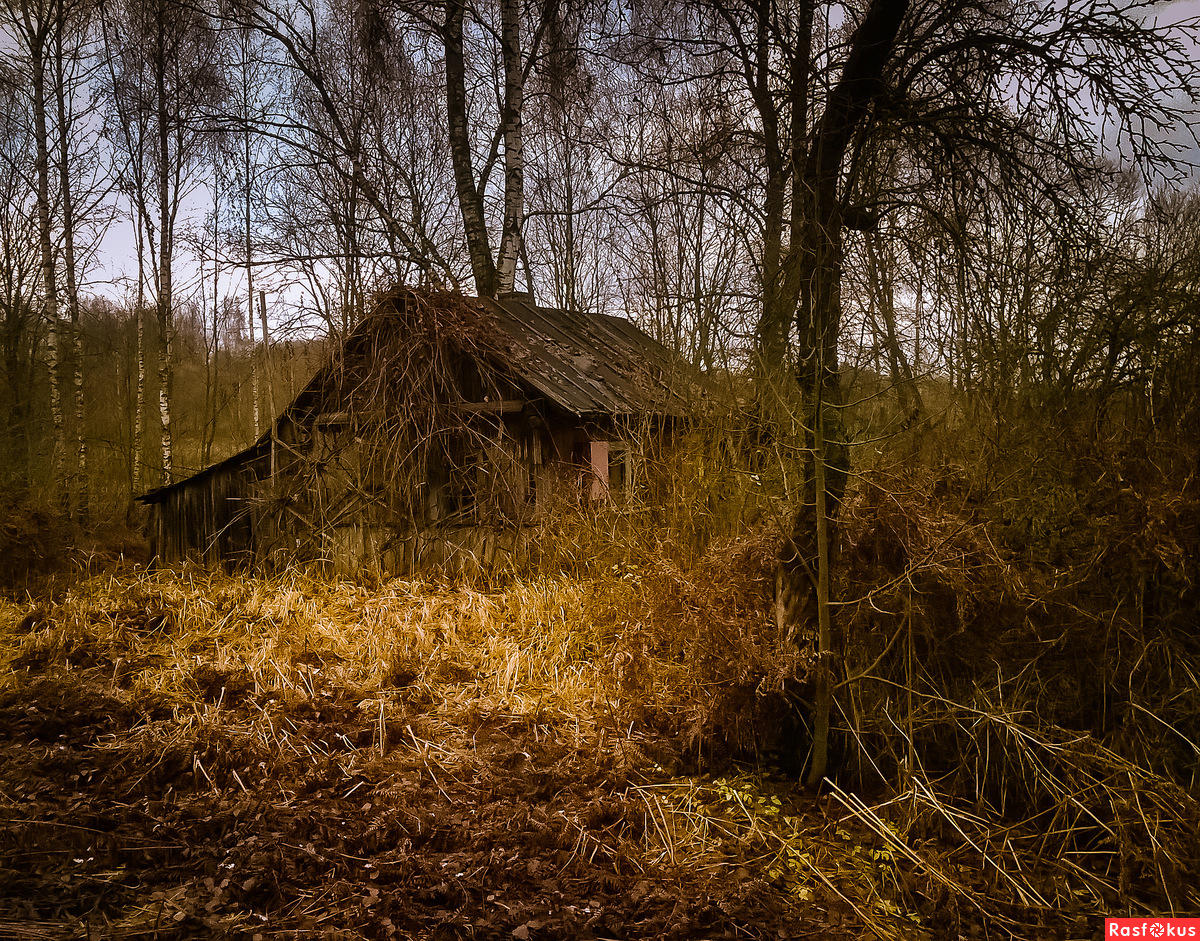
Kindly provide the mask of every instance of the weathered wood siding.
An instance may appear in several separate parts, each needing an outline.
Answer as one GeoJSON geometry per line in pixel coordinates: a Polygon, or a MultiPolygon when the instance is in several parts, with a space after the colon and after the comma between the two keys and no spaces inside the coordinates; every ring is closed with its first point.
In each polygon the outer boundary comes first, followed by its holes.
{"type": "Polygon", "coordinates": [[[250,564],[255,558],[255,502],[260,458],[242,463],[233,463],[215,468],[163,494],[160,500],[150,505],[150,528],[153,554],[161,561],[171,563],[187,560],[226,565],[250,564]]]}

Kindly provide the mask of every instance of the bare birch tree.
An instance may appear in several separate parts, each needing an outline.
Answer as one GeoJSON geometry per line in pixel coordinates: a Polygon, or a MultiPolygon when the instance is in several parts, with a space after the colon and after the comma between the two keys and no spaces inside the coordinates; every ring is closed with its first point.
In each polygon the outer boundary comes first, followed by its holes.
{"type": "Polygon", "coordinates": [[[8,21],[19,47],[32,98],[32,132],[36,155],[34,166],[40,270],[41,305],[46,326],[52,432],[49,484],[52,494],[61,494],[65,426],[61,394],[62,328],[59,309],[59,289],[56,259],[56,237],[52,226],[51,145],[52,123],[48,112],[47,94],[53,94],[53,79],[50,71],[51,47],[57,19],[55,6],[52,0],[18,6],[5,5],[8,21]]]}
{"type": "Polygon", "coordinates": [[[143,121],[148,174],[136,196],[147,229],[156,299],[159,452],[162,482],[170,482],[173,462],[171,424],[172,348],[175,261],[180,205],[192,186],[207,132],[203,119],[223,91],[215,67],[215,39],[211,25],[200,11],[167,3],[131,4],[121,7],[111,26],[110,54],[117,55],[115,90],[129,96],[126,107],[143,121]]]}

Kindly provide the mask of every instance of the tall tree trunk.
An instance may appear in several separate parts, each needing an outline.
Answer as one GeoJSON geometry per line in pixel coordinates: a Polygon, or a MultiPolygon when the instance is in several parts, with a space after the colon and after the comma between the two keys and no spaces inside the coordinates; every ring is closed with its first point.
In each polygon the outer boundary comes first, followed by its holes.
{"type": "MultiPolygon", "coordinates": [[[[255,337],[255,303],[252,252],[251,209],[251,199],[249,185],[247,181],[244,205],[244,244],[247,291],[247,310],[250,345],[251,391],[254,437],[257,441],[261,428],[259,368],[255,337]]],[[[245,167],[248,176],[250,161],[248,130],[245,145],[245,167]]]]}
{"type": "Polygon", "coordinates": [[[33,94],[34,135],[36,140],[36,168],[37,206],[43,307],[48,333],[47,355],[49,372],[52,431],[50,478],[49,484],[52,496],[57,497],[61,479],[64,427],[60,381],[60,329],[53,233],[51,227],[49,181],[49,134],[46,106],[45,56],[46,26],[42,22],[34,23],[28,10],[24,18],[31,59],[33,94]]]}
{"type": "Polygon", "coordinates": [[[502,56],[505,79],[505,97],[503,113],[505,176],[504,222],[497,265],[496,288],[498,294],[510,293],[514,288],[516,268],[523,236],[524,212],[523,100],[524,80],[521,58],[519,0],[501,0],[501,36],[502,56]]]}
{"type": "MultiPolygon", "coordinates": [[[[578,264],[578,247],[576,243],[575,221],[576,205],[574,186],[574,166],[571,133],[564,109],[562,127],[564,196],[564,230],[563,234],[562,283],[559,299],[563,309],[573,312],[582,311],[584,305],[581,303],[578,264]]],[[[527,284],[533,291],[533,283],[527,265],[527,284]]],[[[524,239],[521,250],[525,250],[524,239]]]]}
{"type": "Polygon", "coordinates": [[[252,230],[253,170],[250,117],[249,32],[245,28],[240,31],[241,49],[241,100],[243,125],[242,129],[243,189],[244,254],[247,290],[247,312],[250,346],[251,391],[254,437],[256,441],[261,430],[259,368],[257,351],[255,343],[255,307],[252,230]]]}
{"type": "Polygon", "coordinates": [[[837,526],[849,471],[849,454],[842,414],[844,405],[838,351],[842,249],[840,219],[823,211],[818,200],[813,202],[813,220],[803,236],[810,253],[805,263],[809,270],[802,281],[797,327],[804,339],[799,379],[805,398],[803,420],[810,468],[806,476],[805,501],[796,514],[792,528],[790,570],[806,598],[805,607],[814,614],[817,625],[812,754],[806,784],[817,786],[827,770],[833,683],[840,664],[840,645],[830,606],[830,573],[836,562],[837,526]],[[796,562],[803,563],[803,577],[797,578],[796,562]]]}
{"type": "Polygon", "coordinates": [[[136,209],[136,227],[138,283],[135,313],[136,323],[136,389],[134,411],[131,475],[133,496],[140,494],[143,488],[144,434],[144,419],[146,404],[146,349],[145,328],[146,310],[145,287],[144,223],[140,199],[136,209]]]}
{"type": "Polygon", "coordinates": [[[806,403],[804,414],[809,460],[804,499],[796,514],[781,557],[778,580],[780,617],[793,637],[817,622],[816,661],[813,676],[813,740],[807,782],[815,787],[826,774],[835,673],[840,669],[840,640],[830,605],[830,574],[836,562],[837,523],[849,473],[838,350],[841,321],[841,284],[843,257],[843,206],[839,187],[848,148],[882,87],[882,75],[908,6],[908,0],[873,0],[851,37],[845,66],[816,125],[804,160],[793,159],[792,240],[784,270],[789,295],[796,298],[795,330],[800,339],[798,382],[806,403]]]}
{"type": "Polygon", "coordinates": [[[220,267],[219,249],[220,241],[220,168],[214,165],[213,206],[213,224],[212,228],[213,246],[212,299],[213,303],[211,340],[206,339],[205,425],[203,430],[201,463],[206,466],[211,463],[211,457],[218,419],[218,394],[220,355],[220,298],[219,289],[220,267]]]}
{"type": "Polygon", "coordinates": [[[66,297],[70,325],[69,356],[72,366],[76,463],[73,473],[73,510],[79,520],[85,520],[89,511],[87,465],[88,453],[87,444],[80,316],[75,247],[75,212],[70,173],[69,132],[66,97],[66,67],[63,37],[67,29],[64,7],[59,3],[54,43],[55,63],[55,93],[58,128],[58,164],[63,234],[63,259],[66,283],[66,297]]]}
{"type": "MultiPolygon", "coordinates": [[[[114,95],[115,114],[128,159],[126,167],[130,177],[124,181],[128,183],[131,216],[136,242],[137,283],[135,308],[136,362],[136,388],[133,405],[129,473],[131,492],[130,512],[136,509],[132,499],[141,493],[145,484],[144,440],[146,407],[146,285],[147,281],[146,250],[150,225],[147,207],[148,194],[145,177],[145,123],[143,118],[135,119],[123,95],[114,95]]],[[[98,19],[103,32],[108,70],[112,89],[118,87],[116,64],[118,60],[108,17],[103,15],[98,19]]]]}
{"type": "Polygon", "coordinates": [[[22,356],[23,339],[25,318],[20,297],[10,294],[5,300],[4,341],[4,371],[8,392],[7,425],[7,458],[8,486],[13,496],[22,497],[28,493],[29,479],[28,432],[29,396],[28,385],[24,382],[22,356]]]}
{"type": "MultiPolygon", "coordinates": [[[[833,685],[833,635],[830,600],[830,573],[833,562],[831,536],[834,507],[830,507],[830,468],[826,446],[822,388],[817,387],[812,456],[814,466],[813,479],[816,511],[815,524],[817,575],[815,588],[818,627],[817,642],[818,658],[814,687],[813,749],[806,785],[813,787],[819,784],[827,769],[833,685]]],[[[844,490],[844,478],[839,488],[844,490]]]]}
{"type": "Polygon", "coordinates": [[[172,468],[171,407],[171,391],[172,375],[171,360],[172,342],[171,263],[163,256],[160,260],[160,292],[156,309],[158,322],[158,379],[159,419],[161,467],[160,483],[165,486],[171,482],[172,468]]]}
{"type": "Polygon", "coordinates": [[[173,214],[171,206],[169,178],[171,170],[170,152],[169,105],[165,83],[165,72],[167,68],[165,27],[161,20],[158,25],[157,61],[155,65],[155,93],[158,154],[159,265],[157,306],[158,336],[159,420],[161,461],[161,484],[171,483],[172,467],[171,411],[173,306],[172,290],[173,214]]]}
{"type": "MultiPolygon", "coordinates": [[[[763,132],[765,181],[763,239],[761,262],[763,305],[757,330],[760,373],[769,385],[778,380],[787,361],[788,332],[794,315],[794,298],[787,297],[782,272],[785,215],[789,169],[781,135],[779,111],[771,84],[772,1],[758,0],[755,6],[755,39],[752,84],[752,95],[763,132]]],[[[812,0],[804,0],[805,17],[797,31],[811,30],[812,0]]],[[[789,142],[791,147],[804,147],[802,136],[789,142]]],[[[793,136],[800,126],[794,116],[792,122],[793,136]]]]}
{"type": "Polygon", "coordinates": [[[278,415],[274,393],[273,374],[270,345],[270,339],[265,291],[260,290],[258,295],[259,303],[260,322],[263,340],[263,358],[265,370],[265,382],[267,391],[268,421],[273,430],[275,419],[278,415]]]}
{"type": "Polygon", "coordinates": [[[465,81],[464,32],[465,0],[447,0],[443,38],[445,50],[447,109],[450,149],[457,197],[477,292],[482,297],[495,296],[497,289],[497,272],[486,227],[483,196],[475,181],[469,130],[469,116],[465,81]]]}

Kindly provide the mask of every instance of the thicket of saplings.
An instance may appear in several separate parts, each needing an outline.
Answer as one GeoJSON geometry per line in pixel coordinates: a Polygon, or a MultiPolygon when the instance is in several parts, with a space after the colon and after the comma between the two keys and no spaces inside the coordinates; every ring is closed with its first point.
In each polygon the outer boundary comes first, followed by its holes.
{"type": "MultiPolygon", "coordinates": [[[[853,450],[854,474],[840,524],[835,601],[839,672],[833,785],[884,809],[857,809],[898,846],[935,834],[957,849],[921,861],[952,879],[955,865],[977,868],[988,899],[1016,919],[1029,908],[1192,912],[1200,902],[1200,804],[1196,799],[1200,733],[1200,508],[1194,416],[1125,392],[1102,402],[1086,392],[1068,396],[1051,389],[1018,390],[1002,411],[982,408],[929,383],[923,399],[941,404],[901,432],[879,438],[905,417],[867,396],[850,423],[864,443],[853,450]]],[[[566,532],[549,541],[554,566],[568,558],[637,582],[677,617],[651,620],[640,636],[661,664],[678,663],[666,676],[637,664],[623,673],[649,714],[666,701],[676,722],[671,733],[688,737],[700,767],[752,756],[789,763],[791,679],[805,676],[813,651],[787,644],[771,620],[774,553],[801,467],[779,437],[771,454],[746,455],[746,424],[700,431],[638,511],[610,519],[612,550],[575,546],[566,532]]]]}
{"type": "MultiPolygon", "coordinates": [[[[878,868],[878,894],[913,912],[934,909],[1012,929],[1116,912],[1188,912],[1200,906],[1200,805],[1195,798],[1200,736],[1200,646],[1197,585],[1200,538],[1196,414],[1127,389],[1105,397],[1045,388],[1019,389],[985,402],[926,379],[920,419],[899,414],[886,387],[850,390],[853,476],[838,528],[834,611],[838,651],[834,756],[827,786],[841,809],[876,836],[890,863],[878,868]],[[919,877],[898,879],[897,866],[919,877]]],[[[811,649],[782,637],[773,611],[774,561],[804,473],[800,439],[780,426],[765,430],[743,393],[740,406],[694,422],[676,444],[634,471],[642,484],[628,500],[539,521],[538,556],[521,570],[484,572],[472,590],[504,613],[534,610],[519,599],[536,596],[539,677],[571,667],[615,725],[676,743],[688,774],[727,773],[732,763],[795,766],[796,721],[803,723],[811,649]]],[[[111,575],[72,587],[79,572],[50,578],[39,588],[62,605],[82,604],[90,585],[112,585],[111,575]]],[[[5,551],[52,527],[26,512],[5,517],[5,551]]],[[[495,674],[514,684],[525,674],[497,653],[495,674]]],[[[566,711],[584,708],[575,687],[555,701],[566,711]]],[[[46,637],[13,637],[25,657],[46,637]]],[[[395,658],[376,644],[380,678],[395,658]]],[[[447,591],[434,583],[406,583],[406,591],[447,591]]],[[[428,664],[417,657],[405,669],[425,678],[428,664]]],[[[106,563],[96,553],[74,561],[93,569],[106,563]]],[[[383,592],[379,573],[363,572],[366,583],[383,592]]],[[[185,572],[188,585],[214,585],[185,572]]]]}

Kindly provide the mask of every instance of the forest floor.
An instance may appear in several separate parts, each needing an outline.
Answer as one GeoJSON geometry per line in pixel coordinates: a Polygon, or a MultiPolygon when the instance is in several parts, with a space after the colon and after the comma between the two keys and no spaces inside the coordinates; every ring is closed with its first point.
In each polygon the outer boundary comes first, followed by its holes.
{"type": "Polygon", "coordinates": [[[180,936],[474,938],[911,938],[940,936],[938,893],[926,892],[926,911],[904,911],[895,899],[913,897],[914,870],[878,834],[835,800],[805,796],[793,783],[734,767],[723,776],[696,774],[677,737],[633,720],[640,713],[609,680],[629,654],[599,631],[586,583],[560,578],[516,583],[492,592],[395,580],[370,587],[291,576],[262,580],[120,567],[38,597],[0,599],[0,936],[19,938],[180,936]]]}

